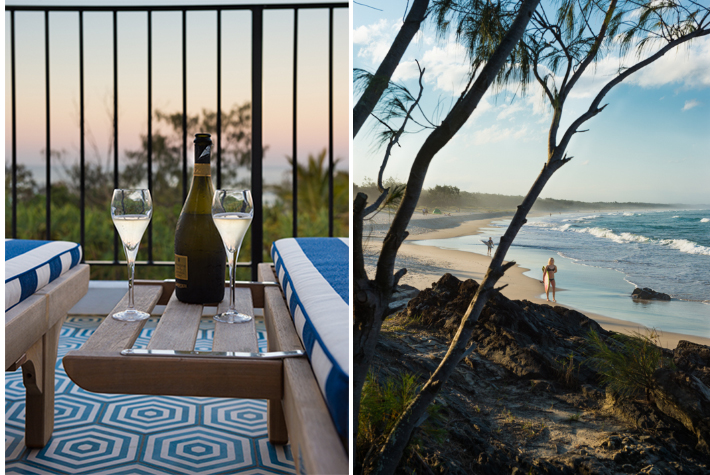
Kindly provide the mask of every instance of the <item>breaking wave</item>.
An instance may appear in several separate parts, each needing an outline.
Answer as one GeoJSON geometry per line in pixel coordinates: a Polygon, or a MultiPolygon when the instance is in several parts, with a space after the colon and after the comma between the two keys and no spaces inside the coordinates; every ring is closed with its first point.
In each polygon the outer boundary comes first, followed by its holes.
{"type": "Polygon", "coordinates": [[[666,245],[672,248],[688,254],[693,254],[706,255],[710,256],[710,247],[706,247],[690,241],[683,239],[665,239],[657,241],[657,242],[663,245],[666,245]]]}
{"type": "Polygon", "coordinates": [[[571,229],[571,231],[590,234],[596,237],[608,239],[618,243],[651,243],[666,246],[684,253],[691,254],[706,255],[710,256],[710,247],[703,246],[691,241],[684,239],[665,239],[655,240],[648,237],[627,232],[615,233],[611,230],[606,228],[595,227],[589,228],[571,229]]]}

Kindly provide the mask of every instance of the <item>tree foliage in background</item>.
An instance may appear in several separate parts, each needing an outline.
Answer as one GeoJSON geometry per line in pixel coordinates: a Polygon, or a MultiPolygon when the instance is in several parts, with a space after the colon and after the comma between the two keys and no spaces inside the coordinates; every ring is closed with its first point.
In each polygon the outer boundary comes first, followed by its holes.
{"type": "MultiPolygon", "coordinates": [[[[531,210],[541,212],[560,212],[580,210],[591,210],[652,209],[676,209],[680,206],[687,207],[700,206],[679,203],[673,204],[650,203],[644,202],[587,202],[571,200],[548,198],[538,198],[531,210]]],[[[523,195],[506,195],[500,194],[459,191],[458,201],[453,205],[448,206],[448,210],[475,211],[514,211],[523,199],[523,195]]],[[[361,192],[369,196],[378,194],[377,184],[369,178],[365,177],[360,185],[353,183],[353,190],[354,194],[361,192]]],[[[433,202],[431,192],[438,187],[447,187],[456,188],[449,185],[437,185],[433,188],[422,190],[418,206],[423,207],[439,206],[433,202]]],[[[405,186],[391,177],[385,180],[385,186],[398,185],[405,186]]],[[[440,206],[447,208],[445,204],[440,206]]]]}
{"type": "MultiPolygon", "coordinates": [[[[329,184],[327,154],[327,149],[323,149],[317,156],[308,155],[307,163],[297,163],[297,176],[298,236],[305,237],[327,236],[329,220],[328,200],[329,184]]],[[[271,236],[290,236],[292,232],[293,201],[292,196],[292,182],[290,177],[269,188],[276,194],[276,201],[264,216],[265,234],[271,236]]],[[[349,173],[342,171],[335,171],[333,177],[334,215],[334,236],[348,236],[349,214],[349,173]]],[[[286,157],[290,167],[293,163],[292,157],[286,157]]],[[[265,239],[265,245],[270,247],[272,240],[265,239]]],[[[334,166],[341,161],[337,158],[334,162],[334,166]]]]}
{"type": "Polygon", "coordinates": [[[460,202],[460,191],[458,187],[447,185],[437,185],[434,187],[429,189],[427,194],[429,203],[433,206],[457,206],[460,202]]]}
{"type": "MultiPolygon", "coordinates": [[[[182,205],[182,114],[156,111],[152,147],[152,193],[155,209],[151,223],[153,236],[153,261],[174,262],[174,231],[182,205]]],[[[85,236],[84,255],[86,260],[114,260],[114,227],[108,210],[114,184],[112,164],[113,148],[109,145],[105,157],[94,144],[90,142],[84,168],[85,178],[85,236]]],[[[249,102],[222,112],[221,125],[222,187],[249,188],[251,161],[251,110],[249,102]]],[[[323,152],[316,158],[309,156],[308,165],[299,164],[299,235],[323,236],[328,234],[328,172],[323,152]]],[[[78,162],[67,166],[69,152],[52,150],[52,162],[63,164],[67,179],[53,182],[51,186],[51,239],[80,242],[80,167],[78,162]]],[[[46,190],[39,186],[26,166],[19,164],[17,169],[18,211],[18,238],[46,240],[46,190]]],[[[291,236],[290,186],[282,185],[275,204],[264,207],[264,260],[270,261],[270,245],[275,239],[291,236]]],[[[147,137],[142,136],[139,149],[125,151],[125,166],[119,175],[119,187],[147,187],[147,137]]],[[[348,235],[348,172],[335,172],[334,177],[335,205],[335,232],[342,236],[348,235]]],[[[204,110],[199,114],[187,117],[188,133],[188,158],[192,155],[192,138],[196,132],[210,132],[216,149],[216,112],[204,110]]],[[[93,266],[91,279],[126,280],[126,270],[121,266],[93,266]]],[[[11,237],[12,181],[10,166],[6,163],[6,197],[5,212],[6,236],[11,237]]],[[[137,276],[142,279],[173,278],[173,266],[162,267],[140,268],[137,276]]],[[[244,241],[240,255],[250,256],[251,242],[249,232],[244,241]]],[[[147,260],[147,239],[145,235],[137,260],[147,260]]],[[[247,269],[238,269],[238,278],[249,281],[250,275],[247,269]]],[[[212,176],[216,185],[216,154],[212,151],[212,176]]],[[[125,259],[119,240],[118,260],[125,259]]],[[[193,172],[190,164],[187,175],[188,187],[193,172]]]]}

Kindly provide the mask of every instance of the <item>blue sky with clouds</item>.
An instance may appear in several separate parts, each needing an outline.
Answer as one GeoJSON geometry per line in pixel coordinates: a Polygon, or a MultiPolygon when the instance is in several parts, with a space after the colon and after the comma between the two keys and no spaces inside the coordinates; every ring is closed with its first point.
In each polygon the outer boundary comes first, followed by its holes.
{"type": "MultiPolygon", "coordinates": [[[[555,174],[543,192],[542,197],[591,201],[619,201],[710,204],[710,38],[705,37],[688,46],[682,46],[614,88],[604,101],[610,106],[583,126],[588,132],[575,135],[567,150],[574,159],[555,174]]],[[[426,188],[439,184],[454,185],[465,191],[519,195],[526,194],[547,158],[546,144],[551,115],[537,84],[532,84],[524,98],[511,89],[495,94],[490,90],[464,127],[432,161],[425,183],[426,188]]],[[[411,44],[393,78],[416,91],[416,59],[425,67],[423,108],[433,117],[445,115],[465,83],[467,69],[463,49],[453,41],[438,41],[430,28],[424,28],[411,44]]],[[[407,2],[395,0],[374,4],[380,11],[355,4],[353,8],[353,66],[374,72],[401,25],[407,2]]],[[[599,62],[594,73],[584,76],[566,103],[561,130],[588,108],[590,101],[619,66],[618,57],[608,57],[599,62]]],[[[365,177],[376,178],[384,150],[374,148],[375,121],[370,118],[354,141],[353,180],[360,184],[365,177]]],[[[427,133],[405,136],[389,161],[386,175],[406,182],[411,164],[427,133]]]]}

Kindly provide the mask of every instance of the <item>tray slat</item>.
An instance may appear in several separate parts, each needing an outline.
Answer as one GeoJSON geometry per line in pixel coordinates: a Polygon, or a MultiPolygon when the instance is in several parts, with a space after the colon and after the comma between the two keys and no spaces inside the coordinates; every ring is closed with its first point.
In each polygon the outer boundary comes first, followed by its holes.
{"type": "MultiPolygon", "coordinates": [[[[112,315],[125,309],[128,305],[128,297],[127,293],[102,323],[84,344],[81,349],[89,351],[99,351],[109,353],[118,353],[125,348],[131,348],[138,337],[146,321],[126,322],[113,319],[112,315]]],[[[135,308],[150,313],[160,298],[163,290],[162,286],[134,286],[134,300],[135,308]]]]}
{"type": "Polygon", "coordinates": [[[147,347],[149,349],[161,349],[182,350],[189,351],[194,349],[200,321],[203,311],[203,306],[195,304],[187,304],[179,301],[173,292],[162,316],[147,347]]]}
{"type": "MultiPolygon", "coordinates": [[[[216,322],[212,351],[258,352],[257,337],[254,319],[254,306],[252,300],[252,293],[249,288],[235,288],[235,303],[237,310],[253,317],[250,322],[235,324],[231,324],[216,322]]],[[[217,314],[227,310],[229,306],[229,289],[225,289],[225,299],[218,305],[217,314]]]]}

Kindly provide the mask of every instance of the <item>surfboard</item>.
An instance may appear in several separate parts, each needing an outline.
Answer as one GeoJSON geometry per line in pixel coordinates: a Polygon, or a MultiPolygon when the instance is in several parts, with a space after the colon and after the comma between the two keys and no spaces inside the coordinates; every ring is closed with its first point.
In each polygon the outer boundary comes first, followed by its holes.
{"type": "MultiPolygon", "coordinates": [[[[487,245],[490,243],[486,240],[482,240],[480,241],[486,245],[487,245]]],[[[493,246],[496,244],[494,243],[491,245],[493,246]]]]}
{"type": "Polygon", "coordinates": [[[545,291],[546,292],[548,292],[549,282],[549,274],[548,274],[546,266],[544,266],[542,267],[543,275],[543,280],[545,291]]]}

